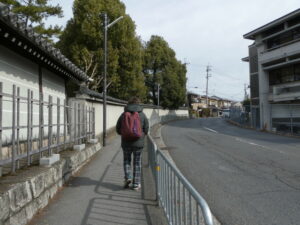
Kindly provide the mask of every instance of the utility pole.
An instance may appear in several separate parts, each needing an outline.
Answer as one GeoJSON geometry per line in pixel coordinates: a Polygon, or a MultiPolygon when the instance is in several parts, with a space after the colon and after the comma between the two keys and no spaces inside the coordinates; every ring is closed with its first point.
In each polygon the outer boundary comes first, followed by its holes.
{"type": "Polygon", "coordinates": [[[248,87],[246,83],[244,85],[244,99],[245,101],[248,97],[247,90],[248,87]]]}
{"type": "Polygon", "coordinates": [[[103,146],[106,146],[106,113],[107,109],[106,95],[107,87],[106,89],[107,81],[107,28],[108,30],[107,25],[108,21],[107,20],[107,14],[105,13],[103,14],[104,24],[104,76],[103,93],[103,134],[103,146]]]}
{"type": "Polygon", "coordinates": [[[206,72],[206,80],[207,78],[206,82],[207,80],[206,85],[206,103],[208,109],[208,81],[211,76],[209,73],[211,70],[211,66],[209,65],[207,65],[206,72]]]}
{"type": "Polygon", "coordinates": [[[106,133],[107,107],[107,84],[107,53],[108,55],[107,46],[107,34],[108,28],[115,24],[116,23],[121,19],[124,17],[122,16],[121,16],[109,24],[108,23],[107,13],[103,13],[104,27],[104,31],[103,29],[104,35],[104,71],[103,90],[103,146],[106,146],[106,138],[107,134],[106,133]]]}

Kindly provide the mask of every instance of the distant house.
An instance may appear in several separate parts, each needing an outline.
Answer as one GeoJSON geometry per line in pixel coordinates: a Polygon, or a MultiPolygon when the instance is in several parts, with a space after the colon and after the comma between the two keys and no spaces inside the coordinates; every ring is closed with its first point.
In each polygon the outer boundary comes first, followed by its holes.
{"type": "Polygon", "coordinates": [[[254,30],[244,35],[244,38],[255,41],[249,47],[249,56],[242,59],[244,61],[249,62],[250,76],[251,110],[252,125],[262,129],[273,130],[286,130],[300,134],[300,124],[296,121],[300,121],[300,9],[296,10],[254,30]]]}
{"type": "Polygon", "coordinates": [[[232,101],[227,99],[216,96],[208,96],[208,98],[204,95],[200,95],[195,93],[189,92],[188,94],[189,104],[190,108],[196,111],[200,112],[203,110],[201,109],[210,108],[211,114],[211,115],[216,116],[220,115],[222,110],[224,109],[228,109],[231,105],[232,101]],[[208,106],[206,103],[208,100],[208,106]]]}
{"type": "Polygon", "coordinates": [[[198,94],[192,92],[188,92],[188,97],[189,107],[194,110],[196,111],[203,108],[206,108],[206,99],[205,97],[198,94]]]}

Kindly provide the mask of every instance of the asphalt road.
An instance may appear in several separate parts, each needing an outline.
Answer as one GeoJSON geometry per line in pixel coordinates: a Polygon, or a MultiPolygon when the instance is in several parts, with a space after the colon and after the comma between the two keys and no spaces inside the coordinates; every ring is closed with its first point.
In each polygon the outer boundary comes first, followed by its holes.
{"type": "Polygon", "coordinates": [[[300,225],[300,139],[280,136],[236,127],[219,118],[204,119],[186,120],[169,123],[162,128],[162,136],[171,156],[181,171],[206,200],[210,206],[213,213],[222,225],[300,225]]]}

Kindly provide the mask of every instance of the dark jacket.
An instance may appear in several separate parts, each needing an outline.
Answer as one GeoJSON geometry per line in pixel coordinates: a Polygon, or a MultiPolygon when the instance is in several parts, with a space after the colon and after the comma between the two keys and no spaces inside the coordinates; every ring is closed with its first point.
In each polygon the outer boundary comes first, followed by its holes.
{"type": "MultiPolygon", "coordinates": [[[[128,104],[124,109],[125,112],[138,112],[139,114],[141,124],[143,133],[142,138],[141,136],[138,140],[129,142],[122,139],[121,144],[122,147],[132,147],[143,148],[144,146],[144,139],[146,134],[147,136],[149,129],[149,124],[148,120],[145,115],[142,111],[143,110],[142,106],[141,106],[137,104],[128,104]]],[[[116,130],[119,135],[121,135],[121,127],[122,123],[123,113],[122,114],[117,121],[116,130]]]]}

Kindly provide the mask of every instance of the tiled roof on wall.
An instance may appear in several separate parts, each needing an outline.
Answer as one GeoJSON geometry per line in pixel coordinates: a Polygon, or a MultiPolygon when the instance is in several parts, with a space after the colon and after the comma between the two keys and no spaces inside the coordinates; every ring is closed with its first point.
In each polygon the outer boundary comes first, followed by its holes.
{"type": "Polygon", "coordinates": [[[0,38],[1,44],[11,48],[15,51],[29,57],[30,58],[37,63],[42,64],[65,76],[70,77],[79,81],[85,81],[89,79],[86,73],[79,68],[74,64],[60,52],[60,50],[54,47],[53,44],[48,41],[40,35],[34,32],[33,28],[29,26],[26,26],[25,22],[16,14],[11,12],[8,6],[0,2],[0,38]]]}

